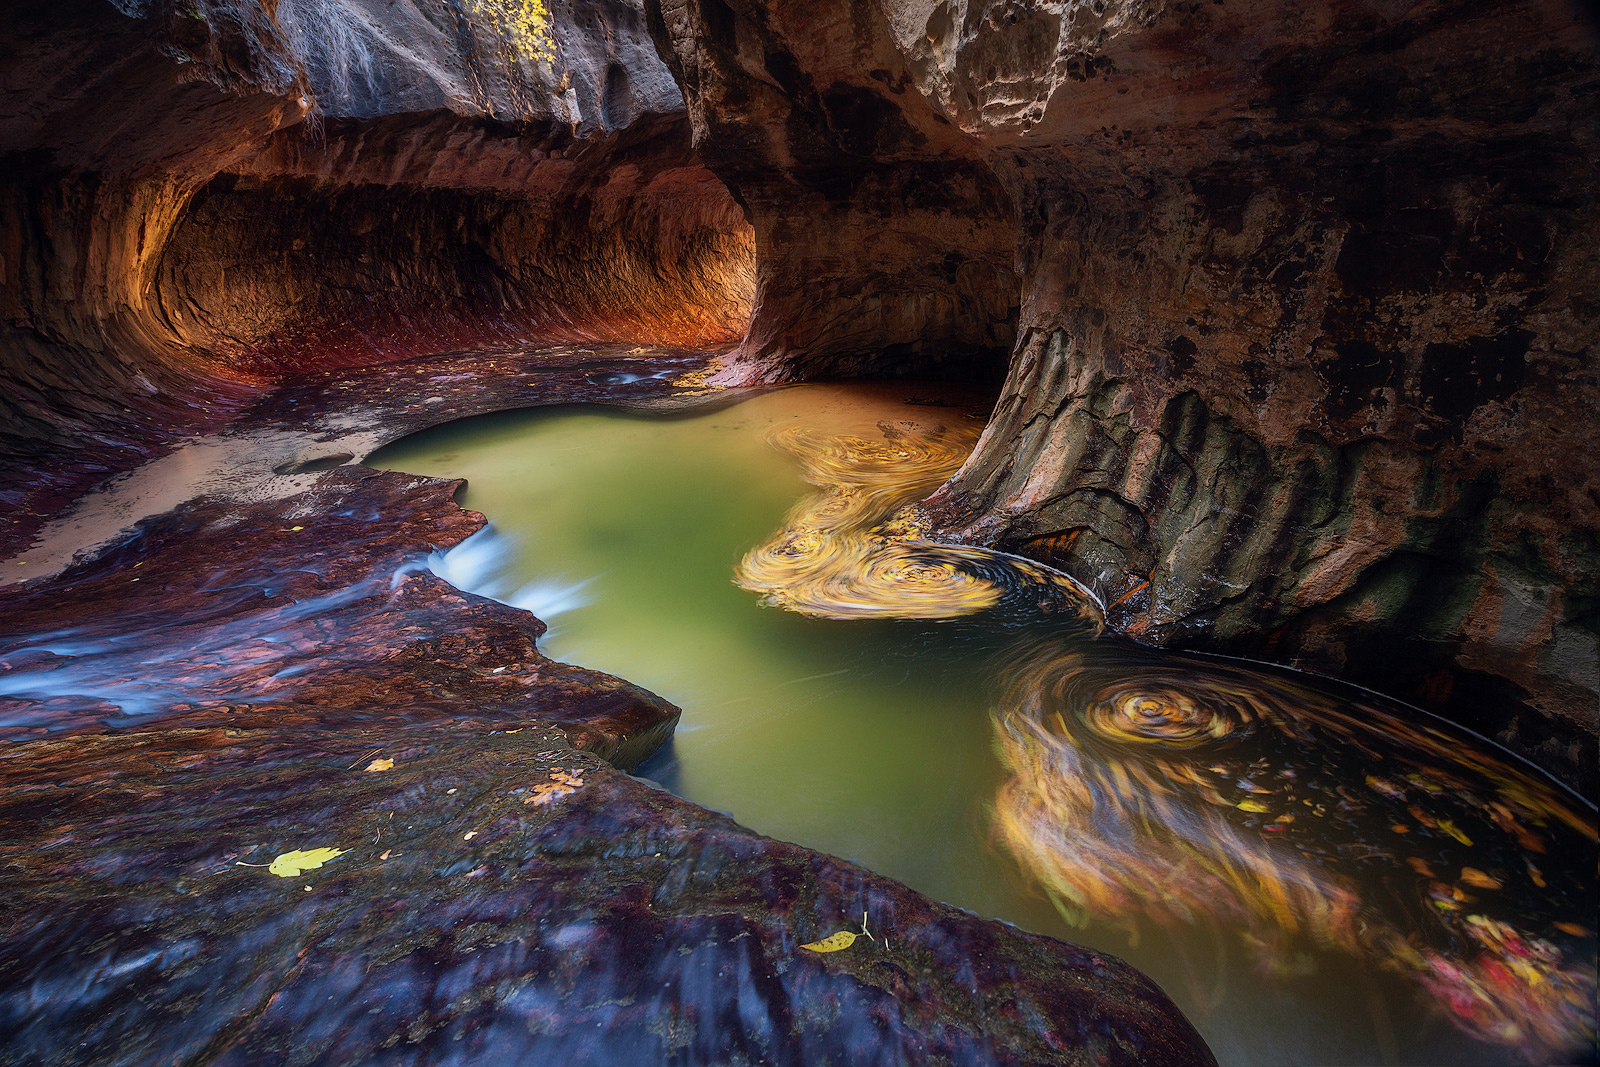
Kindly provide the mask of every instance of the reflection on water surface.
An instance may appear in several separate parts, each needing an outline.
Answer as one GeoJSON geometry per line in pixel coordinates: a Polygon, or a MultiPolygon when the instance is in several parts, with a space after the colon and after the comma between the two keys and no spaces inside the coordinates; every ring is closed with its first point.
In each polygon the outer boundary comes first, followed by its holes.
{"type": "Polygon", "coordinates": [[[1122,955],[1154,977],[1187,1010],[1224,1063],[1513,1062],[1593,1038],[1595,815],[1489,746],[1374,698],[1317,688],[1302,677],[1093,638],[1092,605],[1053,571],[991,552],[926,544],[901,506],[925,495],[960,463],[979,425],[959,409],[905,404],[891,388],[805,386],[763,395],[710,415],[662,420],[575,409],[487,417],[435,429],[382,451],[373,464],[470,480],[463,504],[487,512],[494,526],[436,564],[457,584],[525,606],[551,623],[546,652],[639,682],[684,707],[678,739],[641,772],[760,831],[859,861],[939,899],[1122,955]]]}

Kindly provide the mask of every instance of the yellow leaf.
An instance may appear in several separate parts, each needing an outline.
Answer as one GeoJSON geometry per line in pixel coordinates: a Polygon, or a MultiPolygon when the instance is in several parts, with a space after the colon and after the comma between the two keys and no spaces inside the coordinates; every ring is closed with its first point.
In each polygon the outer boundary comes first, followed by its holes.
{"type": "Polygon", "coordinates": [[[1265,813],[1269,811],[1268,807],[1254,800],[1245,800],[1238,803],[1236,807],[1244,811],[1256,813],[1265,813]]]}
{"type": "Polygon", "coordinates": [[[850,947],[860,935],[847,931],[839,931],[819,941],[801,945],[801,948],[821,953],[839,951],[850,947]]]}
{"type": "Polygon", "coordinates": [[[392,759],[382,758],[384,759],[374,759],[364,768],[368,772],[377,772],[386,771],[393,768],[394,764],[392,759]]]}
{"type": "Polygon", "coordinates": [[[1437,823],[1438,828],[1464,845],[1471,847],[1474,843],[1466,834],[1456,827],[1450,819],[1439,819],[1437,823]]]}
{"type": "Polygon", "coordinates": [[[287,852],[276,857],[268,867],[269,873],[282,877],[297,877],[306,870],[317,869],[329,860],[348,851],[334,848],[323,847],[311,850],[287,852]]]}

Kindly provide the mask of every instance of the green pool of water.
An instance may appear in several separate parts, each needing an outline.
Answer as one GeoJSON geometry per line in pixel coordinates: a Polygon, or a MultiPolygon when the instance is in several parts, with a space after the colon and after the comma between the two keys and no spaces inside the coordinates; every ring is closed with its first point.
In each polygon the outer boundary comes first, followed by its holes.
{"type": "Polygon", "coordinates": [[[1016,638],[973,619],[953,622],[830,621],[764,607],[731,580],[735,562],[779,527],[806,487],[790,458],[767,444],[774,428],[797,425],[867,432],[885,422],[926,427],[972,417],[959,408],[905,403],[906,390],[806,385],[765,394],[713,413],[667,419],[572,407],[489,416],[440,427],[388,447],[366,462],[396,470],[469,480],[462,503],[489,516],[492,528],[446,556],[438,569],[458,585],[529,608],[551,626],[540,646],[549,656],[616,674],[660,694],[684,709],[676,739],[638,772],[763,833],[850,859],[943,901],[1120,955],[1153,976],[1189,1014],[1224,1063],[1520,1063],[1514,1051],[1469,1039],[1435,1011],[1416,987],[1348,955],[1328,951],[1305,956],[1292,974],[1264,977],[1231,931],[1201,922],[1169,932],[1147,924],[1136,936],[1108,925],[1068,926],[1041,888],[994,839],[992,808],[1006,774],[995,752],[993,658],[1016,638]]]}

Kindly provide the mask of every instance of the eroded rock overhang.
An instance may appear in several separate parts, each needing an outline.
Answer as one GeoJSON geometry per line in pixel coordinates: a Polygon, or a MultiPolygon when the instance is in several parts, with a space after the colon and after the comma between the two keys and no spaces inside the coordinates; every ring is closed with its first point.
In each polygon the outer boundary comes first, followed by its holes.
{"type": "Polygon", "coordinates": [[[642,10],[628,2],[554,6],[546,39],[520,42],[490,7],[365,2],[144,4],[19,4],[8,14],[18,46],[5,68],[19,105],[0,126],[6,275],[0,357],[0,498],[12,509],[0,541],[23,548],[43,517],[95,482],[161,452],[184,435],[220,428],[283,376],[489,344],[579,341],[724,346],[743,336],[753,287],[751,228],[725,186],[693,157],[681,96],[647,36],[642,10]]]}
{"type": "Polygon", "coordinates": [[[1256,656],[1357,680],[1472,725],[1585,789],[1594,786],[1600,650],[1593,610],[1600,571],[1600,458],[1594,445],[1597,191],[1594,31],[1565,0],[1496,4],[993,2],[831,2],[794,7],[757,0],[652,2],[655,37],[684,88],[701,153],[750,209],[760,251],[756,311],[733,376],[759,380],[867,370],[862,339],[917,366],[1011,333],[1001,309],[1018,304],[1005,391],[977,453],[926,509],[946,537],[1001,546],[1061,566],[1103,596],[1114,625],[1145,640],[1256,656]],[[892,319],[892,291],[909,304],[952,300],[956,325],[892,319]]]}
{"type": "Polygon", "coordinates": [[[182,434],[224,424],[274,376],[498,340],[542,338],[740,343],[725,381],[938,373],[1009,375],[993,424],[969,465],[927,507],[948,537],[996,544],[1058,565],[1101,593],[1117,626],[1147,640],[1256,655],[1364,682],[1481,728],[1573,782],[1591,784],[1597,696],[1594,309],[1594,52],[1588,29],[1565,3],[1365,5],[1199,4],[725,3],[554,5],[550,56],[509,54],[495,27],[412,4],[123,4],[20,5],[9,79],[33,87],[7,122],[5,418],[9,544],[25,544],[44,512],[182,434]]]}
{"type": "Polygon", "coordinates": [[[0,338],[0,465],[13,549],[86,486],[166,452],[179,468],[206,446],[222,490],[154,514],[80,566],[2,592],[7,837],[20,857],[0,973],[9,1046],[48,1058],[73,1033],[77,1057],[103,1062],[290,1058],[362,1063],[403,1041],[406,1054],[452,1063],[516,1054],[625,1061],[771,1059],[1211,1063],[1202,1041],[1150,981],[1116,960],[951,910],[849,864],[765,839],[622,774],[670,734],[678,709],[622,681],[545,659],[534,647],[543,625],[526,612],[462,593],[428,571],[428,552],[457,543],[484,521],[453,503],[453,484],[338,464],[415,428],[477,412],[556,402],[648,400],[744,334],[751,298],[752,229],[725,187],[691,155],[682,104],[631,3],[555,4],[553,52],[506,54],[517,40],[475,4],[156,2],[19,5],[5,79],[26,103],[4,120],[5,332],[0,338]],[[796,948],[858,915],[894,925],[897,950],[834,961],[796,948]],[[334,840],[335,862],[299,883],[260,869],[279,848],[334,840]],[[64,981],[95,990],[83,997],[39,993],[64,981]]]}

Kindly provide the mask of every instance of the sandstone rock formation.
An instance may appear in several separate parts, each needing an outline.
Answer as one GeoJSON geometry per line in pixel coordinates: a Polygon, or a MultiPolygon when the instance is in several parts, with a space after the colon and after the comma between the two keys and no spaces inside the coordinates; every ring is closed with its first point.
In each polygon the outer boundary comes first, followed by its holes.
{"type": "Polygon", "coordinates": [[[995,373],[1011,343],[1016,318],[1016,286],[1010,268],[1014,208],[975,144],[917,91],[870,5],[729,5],[651,5],[658,43],[685,90],[698,150],[741,200],[755,228],[757,271],[755,308],[733,380],[784,381],[827,374],[995,373]]]}
{"type": "Polygon", "coordinates": [[[276,374],[448,350],[463,343],[552,337],[715,344],[738,339],[749,313],[751,230],[723,186],[690,156],[681,98],[646,35],[642,9],[627,2],[554,6],[548,41],[531,41],[503,3],[462,3],[450,8],[371,2],[141,4],[78,0],[11,6],[5,33],[16,46],[0,66],[13,108],[0,122],[0,195],[5,279],[0,364],[0,497],[11,509],[7,540],[25,542],[38,520],[93,482],[234,415],[276,374]]]}
{"type": "MultiPolygon", "coordinates": [[[[733,346],[723,383],[917,373],[1006,378],[994,419],[969,464],[924,507],[944,536],[1023,552],[1096,588],[1115,626],[1152,642],[1245,653],[1337,674],[1452,715],[1592,790],[1600,683],[1600,379],[1595,360],[1597,67],[1592,34],[1565,0],[1332,0],[1310,7],[1274,0],[560,0],[544,26],[531,5],[481,0],[24,0],[6,9],[0,150],[0,546],[16,551],[83,488],[222,427],[289,470],[315,471],[307,414],[361,406],[352,423],[387,436],[469,412],[577,397],[634,343],[733,346]],[[528,358],[440,353],[530,340],[621,343],[554,370],[528,358]]],[[[959,1062],[1205,1062],[1206,1052],[1162,998],[1119,964],[958,915],[851,867],[763,840],[620,776],[670,728],[675,710],[625,683],[544,660],[534,619],[452,591],[417,560],[474,527],[439,484],[347,468],[315,476],[299,497],[205,499],[148,519],[137,535],[54,582],[4,593],[5,823],[18,906],[5,933],[6,1030],[37,1051],[101,1013],[87,1040],[101,1059],[285,1056],[284,1030],[302,1025],[307,1058],[373,1058],[380,1030],[427,1058],[474,1057],[490,1044],[557,1053],[599,1021],[611,1056],[946,1058],[959,1062]],[[238,862],[324,829],[363,843],[383,812],[411,817],[398,865],[368,846],[301,897],[238,862]],[[859,958],[794,956],[795,943],[853,919],[860,906],[894,932],[859,958]],[[563,820],[522,799],[559,767],[589,776],[563,820]],[[351,767],[380,738],[411,753],[387,780],[351,767]],[[36,991],[89,979],[106,998],[82,1005],[36,991]],[[330,995],[368,1015],[315,1016],[330,995]],[[548,931],[525,917],[537,905],[564,917],[548,931]]]]}
{"type": "Polygon", "coordinates": [[[792,9],[754,0],[554,5],[546,41],[493,4],[325,3],[71,3],[16,7],[5,77],[20,105],[4,120],[4,495],[13,545],[84,487],[238,411],[269,376],[528,336],[741,344],[722,381],[778,381],[838,374],[976,374],[1009,377],[991,429],[970,464],[928,507],[947,537],[999,545],[1062,567],[1105,597],[1113,624],[1145,640],[1262,656],[1367,683],[1479,727],[1573,781],[1594,782],[1600,648],[1592,612],[1600,528],[1594,435],[1595,52],[1588,30],[1564,0],[1521,0],[1513,5],[1331,3],[1308,10],[1265,0],[1201,4],[830,2],[792,9]]]}
{"type": "MultiPolygon", "coordinates": [[[[52,578],[0,590],[0,803],[7,912],[0,924],[0,1032],[8,1057],[93,1063],[385,1062],[474,1063],[520,1056],[570,1063],[701,1062],[1199,1065],[1215,1062],[1191,1026],[1151,982],[1119,960],[952,909],[848,863],[762,837],[625,775],[672,731],[678,709],[622,680],[546,659],[534,646],[544,626],[529,613],[459,591],[427,570],[428,553],[458,544],[485,522],[450,499],[460,484],[346,465],[310,474],[301,492],[248,504],[211,494],[150,518],[113,548],[52,578]],[[799,948],[865,916],[877,936],[846,953],[820,954],[799,948]],[[280,853],[338,848],[328,866],[283,879],[265,869],[280,853]]],[[[617,351],[584,349],[521,359],[480,356],[320,372],[269,395],[233,428],[269,440],[293,427],[366,419],[382,438],[476,410],[577,399],[660,403],[672,386],[654,377],[616,384],[617,351]]],[[[706,359],[669,354],[635,370],[696,371],[706,359]]]]}
{"type": "Polygon", "coordinates": [[[1087,1064],[1203,1067],[1215,1061],[1158,989],[1120,961],[942,906],[852,865],[764,838],[625,775],[531,724],[513,735],[434,721],[378,730],[305,731],[255,718],[239,725],[14,745],[0,753],[9,914],[0,931],[0,1026],[12,1058],[57,1059],[69,1034],[75,1063],[474,1063],[1087,1064]],[[298,878],[275,878],[262,867],[284,850],[340,846],[346,853],[298,878]],[[843,927],[859,928],[864,913],[877,938],[827,956],[798,947],[843,927]],[[578,771],[576,790],[545,805],[530,804],[539,786],[578,771]],[[392,769],[365,772],[376,748],[393,757],[392,769]]]}
{"type": "Polygon", "coordinates": [[[1600,653],[1593,612],[1600,566],[1600,456],[1594,443],[1596,234],[1595,51],[1589,29],[1563,0],[1503,4],[1207,2],[828,2],[793,10],[759,0],[658,0],[653,29],[684,88],[702,154],[753,211],[762,284],[738,376],[761,380],[868,369],[854,338],[822,331],[779,345],[797,300],[815,322],[878,323],[873,342],[889,350],[963,352],[942,339],[984,332],[1007,284],[1019,286],[1019,321],[1004,394],[978,453],[927,509],[949,537],[1000,545],[1058,565],[1101,592],[1115,624],[1142,639],[1263,656],[1372,684],[1480,727],[1572,781],[1594,784],[1600,653]],[[901,268],[903,249],[922,246],[951,279],[981,277],[995,303],[961,298],[955,328],[884,321],[880,278],[904,272],[906,292],[932,291],[921,274],[901,268]],[[853,175],[872,175],[871,227],[837,220],[806,249],[804,227],[782,226],[786,247],[770,253],[761,240],[785,204],[820,205],[853,175]],[[989,173],[1006,194],[992,209],[928,200],[922,175],[939,166],[960,170],[990,203],[989,173]],[[998,232],[1014,219],[1014,282],[995,270],[998,232]],[[952,236],[951,215],[985,221],[985,240],[952,236]],[[810,286],[812,256],[833,266],[827,287],[810,286]],[[847,255],[840,234],[860,234],[847,255]]]}

